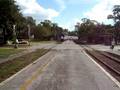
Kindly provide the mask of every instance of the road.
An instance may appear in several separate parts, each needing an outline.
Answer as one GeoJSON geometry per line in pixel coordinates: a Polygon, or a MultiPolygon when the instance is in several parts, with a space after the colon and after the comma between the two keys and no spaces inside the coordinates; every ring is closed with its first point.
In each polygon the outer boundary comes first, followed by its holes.
{"type": "Polygon", "coordinates": [[[1,84],[0,85],[0,90],[120,90],[120,89],[104,72],[84,54],[83,49],[78,45],[71,41],[67,41],[62,44],[58,45],[55,47],[48,53],[40,58],[35,62],[30,65],[11,78],[1,84]]]}

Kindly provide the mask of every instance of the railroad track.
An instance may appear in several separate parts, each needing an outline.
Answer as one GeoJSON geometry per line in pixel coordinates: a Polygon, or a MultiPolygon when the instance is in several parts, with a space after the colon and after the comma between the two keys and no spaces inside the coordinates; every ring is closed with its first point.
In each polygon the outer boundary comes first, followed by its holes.
{"type": "Polygon", "coordinates": [[[119,82],[120,80],[120,56],[112,54],[102,51],[95,50],[92,48],[88,46],[82,46],[82,47],[86,52],[87,53],[91,56],[93,57],[91,58],[93,58],[100,64],[104,67],[106,67],[104,68],[108,70],[106,71],[109,71],[119,82]]]}
{"type": "Polygon", "coordinates": [[[109,52],[105,52],[105,51],[99,51],[92,48],[86,45],[86,46],[82,46],[84,48],[84,50],[92,50],[92,51],[95,51],[95,52],[100,54],[108,58],[111,59],[117,62],[120,63],[120,56],[109,52]],[[86,49],[85,47],[87,47],[86,49]],[[89,49],[88,49],[89,48],[89,49]]]}

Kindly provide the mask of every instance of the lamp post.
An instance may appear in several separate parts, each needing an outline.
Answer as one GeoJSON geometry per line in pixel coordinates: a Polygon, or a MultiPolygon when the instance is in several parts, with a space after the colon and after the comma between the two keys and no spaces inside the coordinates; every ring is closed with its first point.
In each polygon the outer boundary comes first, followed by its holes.
{"type": "Polygon", "coordinates": [[[30,29],[30,25],[28,23],[27,27],[28,25],[28,35],[29,47],[30,45],[30,40],[31,34],[30,29]]]}
{"type": "Polygon", "coordinates": [[[16,32],[15,28],[16,30],[16,25],[13,25],[13,29],[14,41],[15,45],[14,43],[14,48],[18,48],[17,41],[16,32]]]}

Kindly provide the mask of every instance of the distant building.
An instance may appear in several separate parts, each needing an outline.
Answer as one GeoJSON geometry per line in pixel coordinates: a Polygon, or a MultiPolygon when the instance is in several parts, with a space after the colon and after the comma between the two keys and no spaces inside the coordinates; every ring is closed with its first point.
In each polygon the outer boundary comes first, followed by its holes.
{"type": "Polygon", "coordinates": [[[101,34],[97,33],[91,36],[88,36],[82,37],[78,40],[83,43],[96,44],[101,44],[110,45],[113,37],[112,34],[101,34]]]}
{"type": "Polygon", "coordinates": [[[94,38],[94,43],[99,44],[101,44],[110,45],[112,40],[112,34],[96,34],[96,36],[94,38]]]}

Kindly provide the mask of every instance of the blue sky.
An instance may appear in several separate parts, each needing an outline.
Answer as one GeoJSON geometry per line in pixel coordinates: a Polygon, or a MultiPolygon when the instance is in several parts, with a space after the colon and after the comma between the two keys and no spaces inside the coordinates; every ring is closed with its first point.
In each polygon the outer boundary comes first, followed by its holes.
{"type": "Polygon", "coordinates": [[[23,15],[28,16],[32,16],[36,21],[38,23],[43,20],[48,19],[53,21],[54,22],[59,23],[57,24],[64,28],[68,28],[70,30],[74,30],[74,26],[76,22],[81,22],[81,19],[84,18],[88,18],[94,20],[96,20],[102,23],[103,22],[107,24],[111,23],[111,21],[109,20],[107,20],[107,15],[112,13],[113,4],[114,5],[120,3],[120,0],[16,0],[18,5],[21,7],[21,12],[22,10],[23,15]]]}

